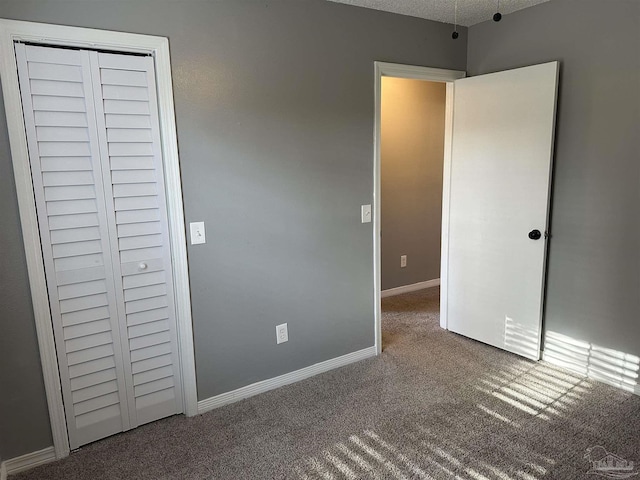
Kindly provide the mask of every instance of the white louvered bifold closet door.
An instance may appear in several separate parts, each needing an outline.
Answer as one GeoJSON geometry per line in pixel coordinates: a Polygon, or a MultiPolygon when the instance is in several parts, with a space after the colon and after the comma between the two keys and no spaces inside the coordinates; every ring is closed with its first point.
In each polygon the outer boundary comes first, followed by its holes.
{"type": "Polygon", "coordinates": [[[73,448],[165,416],[182,412],[182,405],[171,270],[154,79],[153,62],[150,57],[105,54],[89,51],[16,44],[16,55],[44,263],[70,443],[73,448]]]}

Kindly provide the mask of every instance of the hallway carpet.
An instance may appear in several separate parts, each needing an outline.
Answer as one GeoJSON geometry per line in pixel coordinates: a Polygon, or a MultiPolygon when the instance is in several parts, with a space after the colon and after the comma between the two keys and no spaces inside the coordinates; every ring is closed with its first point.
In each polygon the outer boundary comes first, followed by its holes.
{"type": "Polygon", "coordinates": [[[383,351],[382,355],[191,418],[176,416],[88,445],[66,459],[16,475],[11,480],[187,479],[442,479],[494,479],[517,480],[597,478],[587,474],[596,455],[606,450],[635,463],[634,472],[640,463],[640,398],[543,363],[535,363],[443,330],[438,325],[438,288],[383,299],[383,351]]]}

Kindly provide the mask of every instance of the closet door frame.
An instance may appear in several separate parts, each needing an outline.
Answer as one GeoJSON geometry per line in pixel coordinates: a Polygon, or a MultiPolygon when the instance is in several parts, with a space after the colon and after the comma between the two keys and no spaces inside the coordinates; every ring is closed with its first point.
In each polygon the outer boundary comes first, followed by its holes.
{"type": "Polygon", "coordinates": [[[152,55],[155,64],[157,97],[172,266],[184,411],[187,416],[197,415],[197,398],[190,293],[186,247],[186,239],[173,96],[168,39],[163,37],[0,19],[0,72],[24,245],[44,381],[56,458],[69,456],[69,443],[45,275],[29,159],[14,47],[16,41],[36,43],[45,46],[66,46],[126,53],[140,53],[152,55]]]}

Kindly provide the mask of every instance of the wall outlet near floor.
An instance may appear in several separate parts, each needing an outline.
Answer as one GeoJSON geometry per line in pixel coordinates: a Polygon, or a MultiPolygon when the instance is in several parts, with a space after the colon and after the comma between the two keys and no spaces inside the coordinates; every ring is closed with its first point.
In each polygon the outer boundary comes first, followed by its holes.
{"type": "Polygon", "coordinates": [[[402,255],[400,258],[400,264],[401,268],[403,268],[407,266],[407,255],[402,255]]]}
{"type": "Polygon", "coordinates": [[[288,341],[288,330],[287,323],[285,323],[276,326],[276,340],[277,344],[283,343],[288,341]]]}

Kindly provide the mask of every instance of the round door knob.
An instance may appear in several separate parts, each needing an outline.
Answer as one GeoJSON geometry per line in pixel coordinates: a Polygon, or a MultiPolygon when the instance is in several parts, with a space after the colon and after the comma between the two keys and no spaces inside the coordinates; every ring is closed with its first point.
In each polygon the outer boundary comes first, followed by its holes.
{"type": "Polygon", "coordinates": [[[139,264],[139,268],[142,270],[145,270],[147,268],[147,264],[143,262],[139,264]]]}
{"type": "Polygon", "coordinates": [[[541,232],[539,230],[535,229],[530,232],[529,231],[528,237],[533,240],[539,240],[542,236],[541,232]]]}

